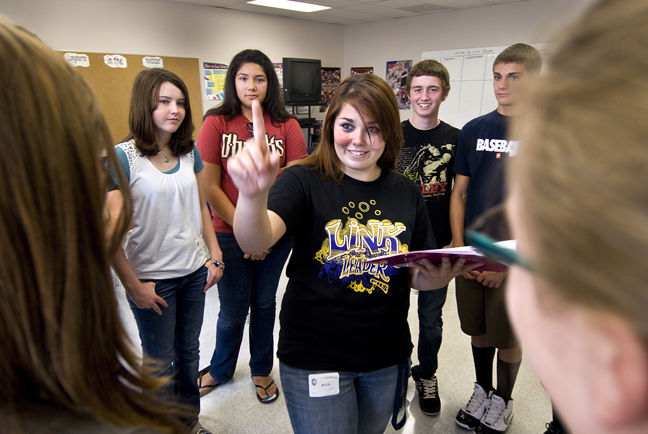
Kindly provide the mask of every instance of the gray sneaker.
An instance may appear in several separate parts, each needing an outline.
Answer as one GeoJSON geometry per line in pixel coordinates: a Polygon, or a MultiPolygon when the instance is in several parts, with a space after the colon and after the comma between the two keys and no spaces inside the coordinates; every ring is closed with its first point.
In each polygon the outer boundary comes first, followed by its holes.
{"type": "Polygon", "coordinates": [[[492,393],[490,397],[490,404],[480,422],[480,426],[474,431],[476,432],[486,434],[497,434],[506,432],[513,419],[513,398],[506,401],[496,394],[492,393]]]}
{"type": "Polygon", "coordinates": [[[490,402],[490,394],[487,394],[479,384],[475,383],[474,387],[474,391],[468,402],[457,414],[455,420],[456,424],[464,429],[473,430],[479,426],[481,420],[489,406],[490,402]]]}

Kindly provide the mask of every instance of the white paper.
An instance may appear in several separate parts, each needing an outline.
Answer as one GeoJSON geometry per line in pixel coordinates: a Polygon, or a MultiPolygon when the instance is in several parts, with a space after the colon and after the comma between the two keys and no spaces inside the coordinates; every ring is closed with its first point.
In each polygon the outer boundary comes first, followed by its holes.
{"type": "Polygon", "coordinates": [[[127,68],[127,59],[124,57],[120,55],[105,55],[104,58],[104,63],[108,66],[114,68],[127,68]]]}
{"type": "Polygon", "coordinates": [[[89,67],[90,65],[89,59],[88,55],[84,54],[74,53],[64,53],[64,57],[69,64],[74,67],[89,67]]]}
{"type": "Polygon", "coordinates": [[[152,57],[146,56],[142,58],[142,63],[144,67],[149,68],[162,68],[164,67],[163,63],[163,59],[160,57],[152,57]]]}

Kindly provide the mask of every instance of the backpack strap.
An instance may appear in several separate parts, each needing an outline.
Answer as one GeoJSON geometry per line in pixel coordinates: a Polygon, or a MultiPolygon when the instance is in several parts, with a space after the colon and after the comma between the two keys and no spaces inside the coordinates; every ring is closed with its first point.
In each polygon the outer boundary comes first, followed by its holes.
{"type": "Polygon", "coordinates": [[[410,369],[410,360],[408,359],[397,366],[398,371],[397,384],[395,392],[392,417],[391,422],[392,425],[395,430],[400,430],[404,425],[406,421],[406,417],[407,413],[406,406],[407,389],[410,369]],[[401,408],[403,410],[402,417],[399,422],[398,418],[401,408]]]}

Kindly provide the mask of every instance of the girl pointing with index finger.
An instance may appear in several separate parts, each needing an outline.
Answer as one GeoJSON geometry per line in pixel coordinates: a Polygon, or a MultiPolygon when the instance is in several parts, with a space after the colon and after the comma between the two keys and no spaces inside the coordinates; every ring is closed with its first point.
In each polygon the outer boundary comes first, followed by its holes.
{"type": "Polygon", "coordinates": [[[393,169],[403,141],[398,109],[394,94],[384,80],[371,74],[352,76],[344,81],[333,96],[324,122],[322,138],[314,154],[297,164],[285,169],[275,183],[276,157],[259,147],[248,146],[231,162],[230,173],[240,192],[234,218],[234,234],[245,251],[262,251],[287,233],[294,238],[294,251],[287,269],[289,279],[280,314],[281,325],[278,351],[282,384],[293,429],[296,433],[383,432],[395,407],[399,407],[412,347],[407,320],[410,286],[422,290],[431,290],[445,286],[451,278],[467,269],[462,261],[452,264],[447,260],[438,267],[426,261],[409,270],[383,266],[379,270],[363,266],[363,259],[381,254],[432,248],[434,241],[424,202],[418,187],[393,169]]]}

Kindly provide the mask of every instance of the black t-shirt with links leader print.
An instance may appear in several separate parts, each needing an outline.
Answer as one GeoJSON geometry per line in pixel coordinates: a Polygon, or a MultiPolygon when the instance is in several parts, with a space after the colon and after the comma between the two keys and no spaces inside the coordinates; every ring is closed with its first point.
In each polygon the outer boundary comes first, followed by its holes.
{"type": "Polygon", "coordinates": [[[289,280],[281,308],[278,356],[282,362],[299,369],[365,372],[392,366],[410,357],[412,346],[407,318],[409,303],[408,269],[375,264],[364,264],[363,259],[386,254],[433,248],[435,244],[424,202],[417,185],[395,171],[384,171],[376,181],[364,182],[345,176],[341,182],[324,179],[320,174],[301,165],[285,169],[269,193],[268,208],[280,216],[295,242],[287,270],[289,280]]]}

